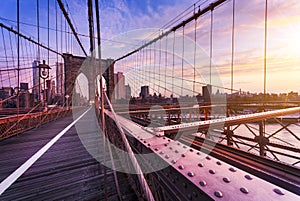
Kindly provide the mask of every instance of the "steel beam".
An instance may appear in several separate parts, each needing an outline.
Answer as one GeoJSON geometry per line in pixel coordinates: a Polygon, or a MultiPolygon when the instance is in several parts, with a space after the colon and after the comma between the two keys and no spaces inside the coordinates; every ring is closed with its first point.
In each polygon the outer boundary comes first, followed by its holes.
{"type": "MultiPolygon", "coordinates": [[[[166,168],[153,172],[160,180],[160,185],[163,185],[164,190],[171,194],[175,200],[183,196],[184,200],[198,200],[208,195],[210,199],[215,199],[222,198],[225,200],[277,200],[281,199],[291,200],[298,199],[297,195],[291,192],[266,181],[245,171],[235,167],[223,161],[207,155],[207,154],[189,147],[177,141],[172,140],[163,136],[158,135],[154,132],[150,132],[143,127],[121,116],[117,116],[118,122],[130,138],[131,146],[135,147],[136,154],[141,154],[147,162],[147,166],[152,164],[154,171],[156,167],[154,162],[147,160],[147,154],[152,153],[159,157],[163,162],[167,164],[166,168]]],[[[107,118],[113,118],[111,112],[106,111],[107,118]]]]}
{"type": "Polygon", "coordinates": [[[181,132],[185,132],[192,131],[200,129],[205,129],[217,127],[231,126],[245,123],[254,122],[260,121],[269,118],[273,118],[278,116],[282,116],[292,114],[299,113],[300,111],[300,107],[296,107],[292,108],[284,109],[279,110],[264,112],[257,113],[245,115],[236,116],[232,117],[228,117],[220,119],[209,120],[205,121],[201,121],[190,123],[185,123],[177,125],[167,126],[156,128],[154,129],[157,131],[162,131],[166,134],[181,132]]]}

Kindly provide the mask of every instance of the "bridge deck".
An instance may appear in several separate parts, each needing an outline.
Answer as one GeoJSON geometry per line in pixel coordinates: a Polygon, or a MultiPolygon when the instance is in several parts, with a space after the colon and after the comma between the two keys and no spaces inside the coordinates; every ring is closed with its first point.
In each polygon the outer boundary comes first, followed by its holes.
{"type": "MultiPolygon", "coordinates": [[[[87,152],[80,139],[74,126],[73,126],[20,177],[0,196],[0,200],[57,200],[55,199],[64,200],[105,200],[104,170],[103,166],[87,152]]],[[[72,115],[57,121],[44,125],[39,128],[28,131],[20,135],[0,142],[0,162],[1,166],[0,171],[1,182],[10,175],[53,138],[73,121],[72,115]]],[[[125,175],[118,172],[118,179],[122,196],[125,200],[134,200],[135,196],[129,186],[125,175]]],[[[117,193],[112,169],[107,169],[107,194],[108,200],[117,200],[117,193]]],[[[95,122],[91,121],[93,112],[89,111],[80,121],[87,124],[85,131],[90,133],[94,132],[95,126],[95,122]]],[[[93,149],[99,147],[94,139],[90,137],[86,145],[93,149]]]]}

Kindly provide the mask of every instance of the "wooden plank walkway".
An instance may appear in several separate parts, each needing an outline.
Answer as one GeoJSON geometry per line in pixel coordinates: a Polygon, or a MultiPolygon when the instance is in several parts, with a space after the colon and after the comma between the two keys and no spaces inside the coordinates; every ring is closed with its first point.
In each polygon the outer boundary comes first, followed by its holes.
{"type": "MultiPolygon", "coordinates": [[[[107,194],[108,200],[119,200],[116,189],[113,173],[112,169],[107,169],[107,182],[105,186],[104,182],[103,166],[88,153],[78,136],[74,125],[63,136],[14,183],[0,196],[0,200],[105,200],[105,192],[104,188],[107,186],[107,194]]],[[[33,129],[22,134],[5,140],[0,142],[0,182],[6,178],[25,162],[33,155],[73,121],[72,116],[67,116],[55,122],[51,122],[36,129],[33,129]]],[[[118,173],[118,179],[123,200],[137,200],[136,196],[128,184],[126,175],[122,173],[118,173]]],[[[95,113],[91,110],[78,122],[85,125],[85,131],[88,135],[95,131],[97,124],[92,117],[95,113]]],[[[97,140],[93,139],[96,135],[92,134],[86,140],[85,145],[92,149],[97,149],[99,153],[99,144],[96,144],[97,140]]]]}

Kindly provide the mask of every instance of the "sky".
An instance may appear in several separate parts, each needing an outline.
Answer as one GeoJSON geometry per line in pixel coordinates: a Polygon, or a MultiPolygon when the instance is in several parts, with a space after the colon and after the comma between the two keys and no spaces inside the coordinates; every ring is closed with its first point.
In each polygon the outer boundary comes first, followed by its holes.
{"type": "MultiPolygon", "coordinates": [[[[146,36],[158,30],[180,13],[193,5],[197,1],[189,0],[148,0],[144,1],[128,0],[100,0],[101,33],[103,46],[102,53],[104,57],[118,58],[133,48],[137,47],[146,36]]],[[[272,93],[295,91],[300,92],[300,84],[299,80],[300,72],[300,40],[299,36],[300,28],[300,0],[268,0],[267,56],[267,92],[272,93]]],[[[265,0],[236,0],[234,51],[234,81],[233,85],[235,89],[259,93],[263,91],[264,13],[265,0]]],[[[217,83],[226,87],[231,87],[231,70],[232,0],[214,10],[213,25],[213,42],[212,61],[217,73],[217,83]]],[[[199,62],[199,79],[208,83],[207,70],[210,53],[210,14],[206,14],[197,19],[197,36],[196,40],[197,50],[206,57],[204,63],[199,62]]],[[[89,49],[88,31],[87,4],[85,0],[62,0],[66,7],[86,50],[89,49]]],[[[15,27],[16,13],[16,0],[1,1],[0,14],[0,22],[15,27]]],[[[32,9],[36,7],[36,0],[20,0],[21,22],[32,24],[36,24],[36,10],[32,9]]],[[[194,39],[194,22],[185,26],[185,41],[191,40],[190,44],[186,44],[184,56],[187,63],[193,64],[192,60],[194,39]]],[[[40,0],[40,26],[47,26],[47,0],[40,0]]],[[[37,39],[36,27],[21,24],[21,32],[37,39]]],[[[50,0],[51,25],[55,20],[55,13],[54,0],[50,0]]],[[[70,39],[73,46],[73,53],[82,54],[74,39],[70,39]]],[[[115,67],[125,71],[126,66],[134,64],[124,60],[125,65],[121,63],[115,67]]],[[[41,30],[41,40],[47,42],[46,30],[41,30]]],[[[180,58],[175,69],[175,74],[180,76],[180,58]]],[[[179,58],[183,47],[177,44],[176,48],[179,58]]],[[[182,29],[176,32],[178,36],[178,41],[182,40],[180,33],[182,29]]],[[[186,72],[185,76],[191,76],[191,72],[186,72]]],[[[49,45],[55,49],[55,44],[49,45]]],[[[199,61],[204,59],[199,56],[199,61]]],[[[52,39],[54,40],[53,34],[51,34],[52,39]]]]}

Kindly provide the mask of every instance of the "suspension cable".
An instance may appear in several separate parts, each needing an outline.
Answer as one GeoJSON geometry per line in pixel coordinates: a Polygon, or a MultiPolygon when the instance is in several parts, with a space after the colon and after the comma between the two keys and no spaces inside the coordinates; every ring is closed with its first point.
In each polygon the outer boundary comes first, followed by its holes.
{"type": "Polygon", "coordinates": [[[213,54],[212,56],[213,52],[213,11],[214,7],[211,6],[211,19],[210,17],[211,21],[210,19],[211,24],[209,25],[211,25],[210,28],[210,74],[209,72],[210,77],[209,80],[210,80],[209,82],[211,86],[212,84],[212,60],[213,54]]]}
{"type": "Polygon", "coordinates": [[[233,78],[234,74],[233,70],[234,64],[234,43],[235,27],[235,0],[231,0],[233,1],[232,4],[233,2],[232,9],[232,39],[231,43],[232,41],[231,52],[232,50],[231,55],[231,94],[233,93],[234,79],[233,81],[234,77],[233,78]]]}
{"type": "Polygon", "coordinates": [[[110,110],[113,115],[116,125],[119,131],[130,159],[131,159],[132,163],[137,174],[136,174],[138,178],[141,185],[142,189],[144,192],[147,200],[149,201],[153,201],[155,200],[148,184],[144,176],[140,166],[134,154],[123,130],[119,122],[112,106],[106,94],[104,94],[106,100],[109,105],[110,110]]]}
{"type": "Polygon", "coordinates": [[[184,45],[185,47],[184,43],[185,31],[185,26],[183,26],[182,33],[182,51],[181,66],[181,75],[182,79],[181,86],[181,96],[183,96],[183,87],[184,71],[184,45]]]}

